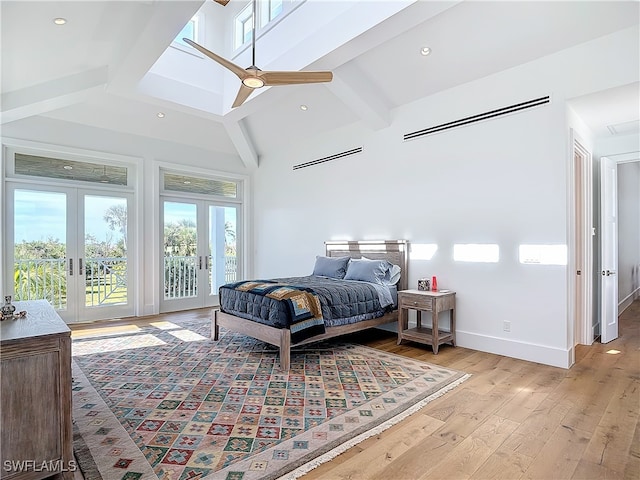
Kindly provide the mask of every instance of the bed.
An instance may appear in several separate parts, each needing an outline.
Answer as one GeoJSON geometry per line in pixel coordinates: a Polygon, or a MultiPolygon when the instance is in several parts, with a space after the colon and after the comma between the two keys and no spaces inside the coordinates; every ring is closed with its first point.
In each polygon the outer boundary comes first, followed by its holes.
{"type": "MultiPolygon", "coordinates": [[[[255,338],[279,348],[280,367],[284,371],[289,371],[291,348],[347,334],[397,321],[398,315],[397,305],[384,307],[382,312],[378,311],[383,303],[380,289],[374,286],[379,296],[376,312],[360,315],[361,311],[347,319],[333,318],[319,321],[323,326],[312,326],[308,332],[312,332],[319,327],[316,333],[300,336],[296,325],[287,327],[267,319],[254,318],[245,311],[228,307],[234,303],[228,298],[232,290],[246,290],[254,293],[262,288],[271,291],[282,284],[281,279],[248,281],[225,285],[220,288],[221,308],[214,310],[212,317],[212,338],[218,341],[220,327],[255,338]],[[274,287],[269,286],[275,281],[274,287]]],[[[408,242],[404,240],[388,240],[384,241],[325,241],[325,260],[332,262],[348,257],[354,260],[383,260],[400,267],[399,280],[394,284],[397,291],[408,289],[408,242]]],[[[322,312],[341,311],[338,307],[328,306],[323,303],[327,299],[322,296],[324,284],[311,288],[304,284],[304,277],[297,277],[303,279],[298,282],[296,278],[288,279],[297,285],[290,289],[305,293],[312,303],[314,297],[320,297],[322,312]],[[317,296],[314,288],[320,292],[317,296]]],[[[369,282],[352,281],[362,290],[370,289],[369,282]]],[[[376,308],[375,298],[372,302],[363,300],[359,303],[373,304],[376,308]]],[[[314,322],[308,318],[303,323],[314,322]]],[[[321,259],[316,258],[316,267],[321,259]]],[[[321,279],[325,284],[327,279],[321,279]]]]}

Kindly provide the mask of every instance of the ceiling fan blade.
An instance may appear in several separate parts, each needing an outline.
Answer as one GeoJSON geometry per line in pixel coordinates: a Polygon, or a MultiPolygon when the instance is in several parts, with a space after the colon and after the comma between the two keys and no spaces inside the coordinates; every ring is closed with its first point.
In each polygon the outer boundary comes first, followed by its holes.
{"type": "Polygon", "coordinates": [[[223,6],[226,6],[229,1],[231,0],[213,0],[217,3],[223,6]]]}
{"type": "Polygon", "coordinates": [[[243,104],[245,100],[249,97],[254,90],[254,89],[247,87],[243,84],[241,84],[241,85],[235,100],[231,108],[235,108],[243,104]]]}
{"type": "Polygon", "coordinates": [[[235,64],[212,52],[198,44],[187,38],[183,38],[183,42],[184,41],[202,53],[228,69],[235,74],[241,79],[245,78],[247,75],[247,71],[241,67],[235,64]]]}
{"type": "Polygon", "coordinates": [[[334,75],[329,71],[263,71],[258,73],[258,76],[262,78],[267,86],[298,84],[315,83],[330,82],[334,75]]]}

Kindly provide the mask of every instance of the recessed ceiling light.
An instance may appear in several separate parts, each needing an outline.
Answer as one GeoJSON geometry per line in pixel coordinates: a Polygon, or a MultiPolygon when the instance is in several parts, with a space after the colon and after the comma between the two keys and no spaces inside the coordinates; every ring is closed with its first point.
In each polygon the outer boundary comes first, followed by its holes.
{"type": "Polygon", "coordinates": [[[308,106],[303,104],[301,106],[300,104],[300,109],[304,111],[307,111],[308,110],[308,106]]]}
{"type": "Polygon", "coordinates": [[[164,118],[165,116],[166,115],[162,112],[158,112],[157,115],[158,118],[164,118]]]}
{"type": "Polygon", "coordinates": [[[426,56],[430,54],[431,53],[431,49],[428,47],[422,47],[420,51],[421,55],[426,56]]]}
{"type": "Polygon", "coordinates": [[[68,170],[72,170],[73,168],[73,167],[69,165],[65,165],[64,167],[63,165],[63,169],[68,170]]]}
{"type": "Polygon", "coordinates": [[[63,25],[67,23],[67,21],[65,18],[59,17],[53,19],[54,24],[59,25],[63,25]]]}

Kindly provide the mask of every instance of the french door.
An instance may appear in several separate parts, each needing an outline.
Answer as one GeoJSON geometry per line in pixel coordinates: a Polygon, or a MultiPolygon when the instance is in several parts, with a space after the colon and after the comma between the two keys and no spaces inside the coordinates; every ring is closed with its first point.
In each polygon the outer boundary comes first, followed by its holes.
{"type": "Polygon", "coordinates": [[[115,193],[89,189],[15,184],[8,187],[9,214],[7,223],[8,265],[14,265],[9,270],[6,284],[13,287],[13,295],[16,300],[32,300],[43,299],[48,300],[67,323],[106,319],[134,315],[132,264],[128,258],[128,240],[131,236],[131,219],[129,214],[132,198],[130,193],[115,193]]]}
{"type": "Polygon", "coordinates": [[[160,311],[165,312],[211,306],[219,304],[218,288],[222,285],[236,280],[239,269],[238,243],[239,209],[237,205],[212,202],[212,201],[171,197],[164,197],[161,203],[162,233],[162,255],[160,269],[162,276],[160,311]]]}

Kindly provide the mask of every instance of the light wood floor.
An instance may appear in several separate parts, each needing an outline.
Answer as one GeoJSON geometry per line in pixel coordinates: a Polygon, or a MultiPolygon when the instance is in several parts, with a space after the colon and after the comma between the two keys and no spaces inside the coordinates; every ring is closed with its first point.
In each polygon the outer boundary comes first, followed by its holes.
{"type": "MultiPolygon", "coordinates": [[[[405,342],[397,347],[395,334],[377,330],[351,335],[350,340],[389,352],[465,371],[474,375],[457,388],[386,431],[365,441],[307,474],[302,479],[358,480],[472,479],[640,479],[640,299],[620,316],[620,338],[610,343],[578,347],[575,366],[567,370],[475,351],[459,347],[441,346],[438,356],[432,354],[430,347],[405,342]]],[[[200,310],[136,320],[135,324],[173,319],[174,315],[208,317],[208,311],[200,310]]],[[[74,337],[94,335],[95,325],[72,327],[74,337]]]]}

